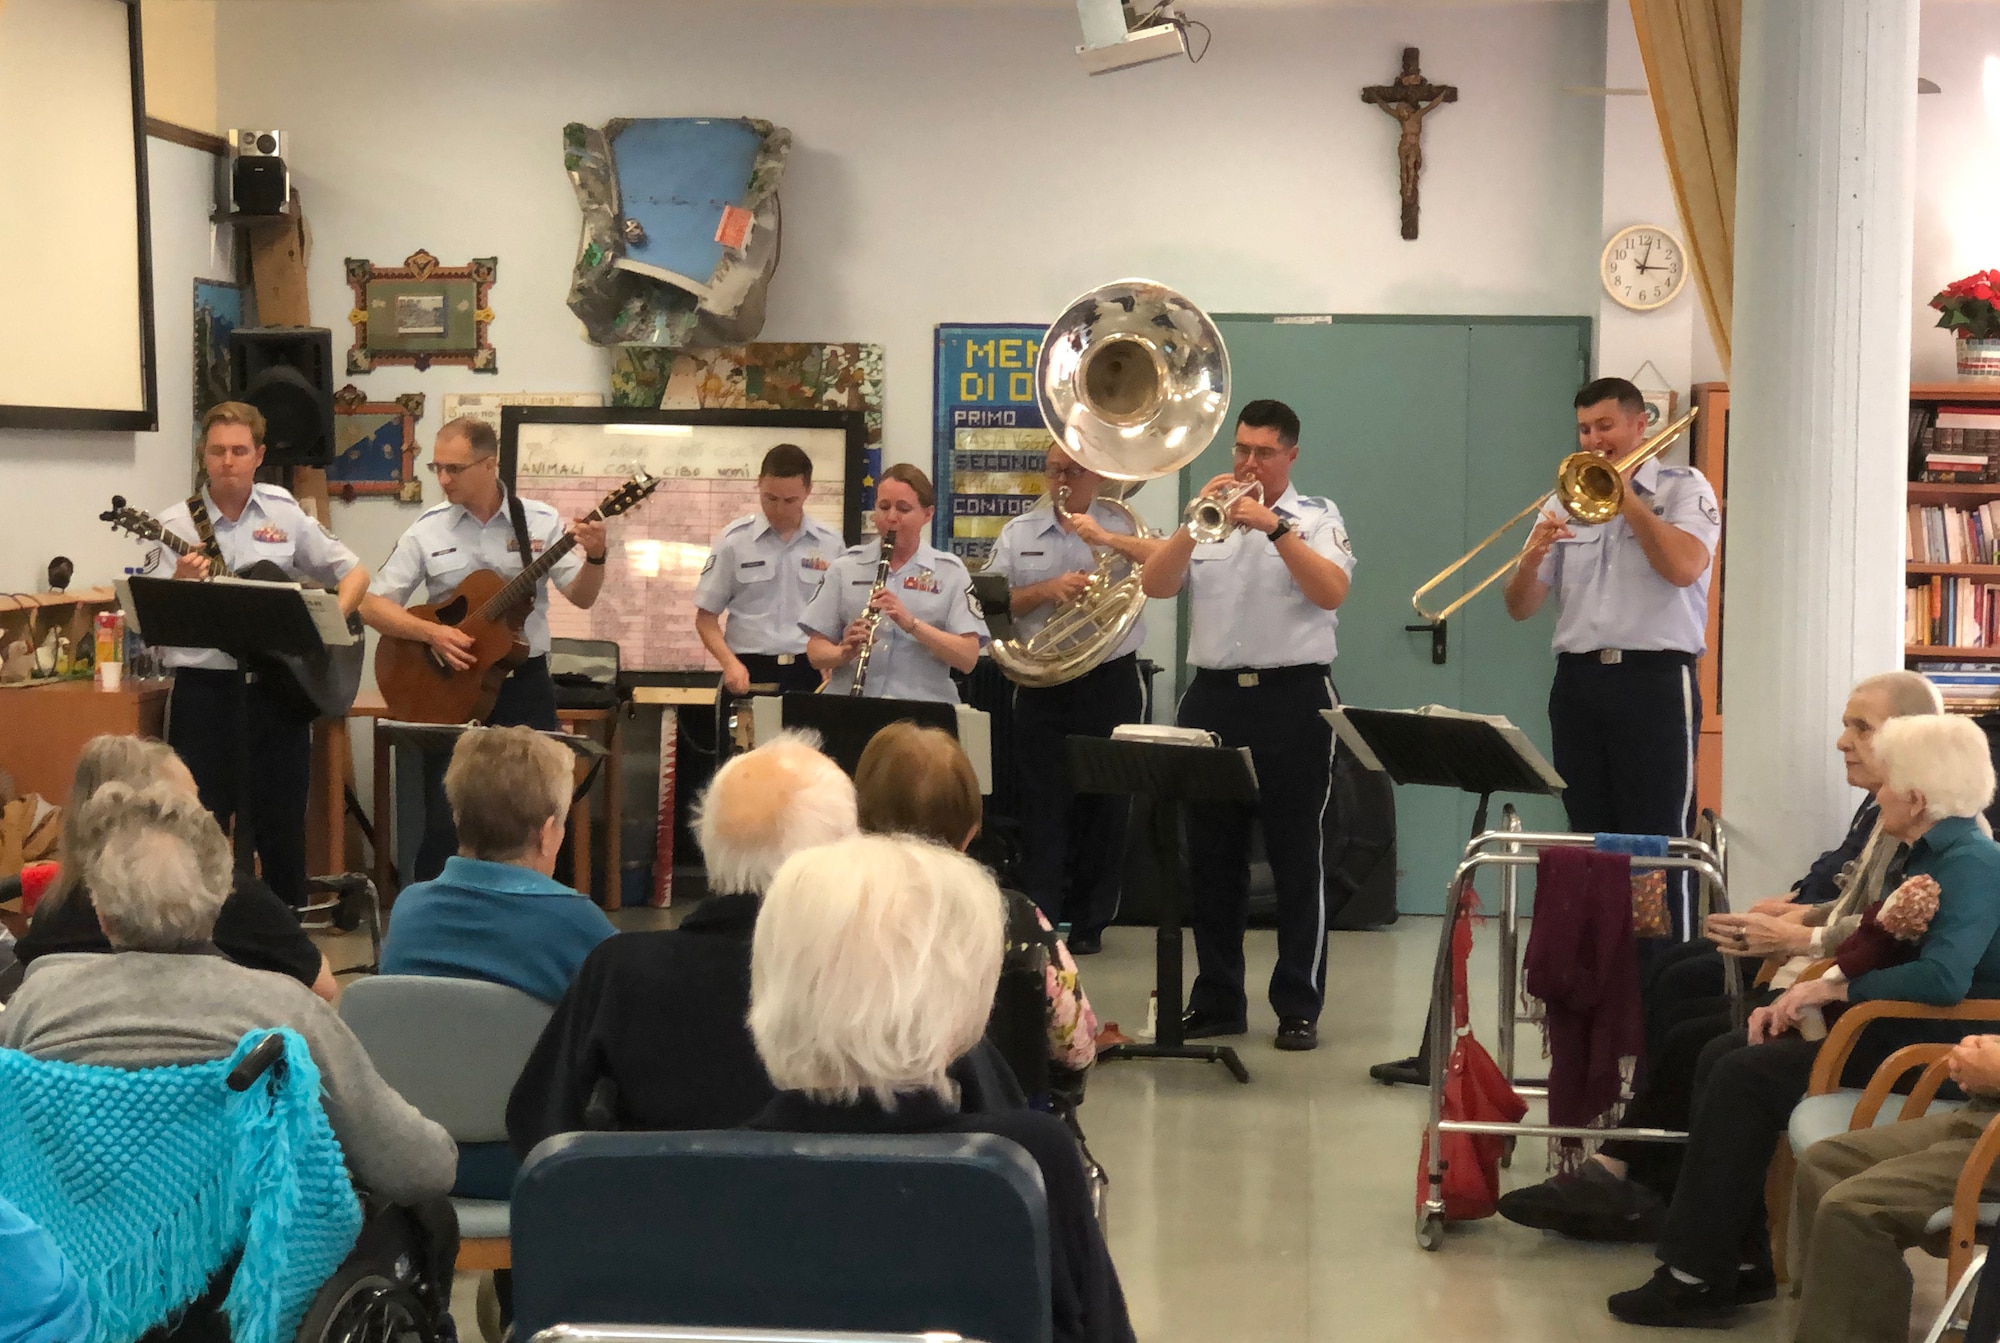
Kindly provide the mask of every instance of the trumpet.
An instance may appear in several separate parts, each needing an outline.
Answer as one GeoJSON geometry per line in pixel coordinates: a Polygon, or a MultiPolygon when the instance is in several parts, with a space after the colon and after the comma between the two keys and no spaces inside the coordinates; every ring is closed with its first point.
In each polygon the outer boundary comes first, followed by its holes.
{"type": "Polygon", "coordinates": [[[1259,503],[1264,502],[1264,492],[1260,482],[1252,477],[1218,493],[1200,495],[1190,502],[1184,515],[1191,536],[1196,543],[1211,544],[1225,540],[1243,525],[1229,520],[1229,510],[1237,501],[1247,496],[1259,503]]]}
{"type": "Polygon", "coordinates": [[[891,567],[895,533],[892,529],[882,532],[880,558],[864,617],[866,624],[866,636],[855,664],[854,676],[848,692],[850,697],[864,696],[867,672],[882,616],[881,612],[874,604],[874,599],[886,588],[891,567]]]}
{"type": "Polygon", "coordinates": [[[1435,623],[1444,621],[1479,594],[1511,573],[1521,560],[1521,552],[1438,611],[1427,610],[1422,599],[1531,514],[1540,513],[1553,498],[1576,524],[1598,526],[1617,517],[1622,507],[1626,474],[1658,455],[1694,421],[1699,408],[1689,410],[1621,459],[1608,461],[1598,453],[1580,450],[1567,455],[1559,466],[1555,491],[1536,499],[1416,590],[1411,599],[1412,607],[1422,619],[1435,623]]]}

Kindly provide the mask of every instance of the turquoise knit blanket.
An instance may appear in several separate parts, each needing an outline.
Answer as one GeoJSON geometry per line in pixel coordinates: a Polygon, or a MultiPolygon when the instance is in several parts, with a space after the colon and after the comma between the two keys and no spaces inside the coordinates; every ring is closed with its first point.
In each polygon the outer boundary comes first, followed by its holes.
{"type": "Polygon", "coordinates": [[[361,1226],[361,1211],[339,1147],[320,1102],[320,1074],[302,1037],[283,1029],[284,1057],[242,1094],[227,1089],[226,1075],[267,1032],[247,1034],[228,1059],[193,1065],[131,1070],[39,1060],[0,1049],[0,1192],[47,1231],[82,1279],[96,1319],[89,1343],[128,1343],[207,1291],[211,1276],[241,1250],[225,1306],[234,1343],[289,1343],[315,1292],[349,1253],[361,1226]]]}

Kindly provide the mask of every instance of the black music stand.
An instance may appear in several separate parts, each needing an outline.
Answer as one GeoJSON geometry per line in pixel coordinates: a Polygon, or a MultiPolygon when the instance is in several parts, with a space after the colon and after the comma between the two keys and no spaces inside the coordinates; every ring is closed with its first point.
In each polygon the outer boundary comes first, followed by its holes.
{"type": "Polygon", "coordinates": [[[842,694],[790,694],[781,697],[782,719],[785,728],[807,728],[820,734],[825,754],[851,777],[856,771],[862,753],[876,733],[893,722],[910,721],[939,728],[957,739],[957,705],[952,703],[859,697],[842,694]]]}
{"type": "Polygon", "coordinates": [[[1180,854],[1182,804],[1193,802],[1248,804],[1257,797],[1257,784],[1247,750],[1069,736],[1067,740],[1069,781],[1076,793],[1143,795],[1150,799],[1149,825],[1160,889],[1158,928],[1156,938],[1157,1041],[1152,1044],[1114,1044],[1099,1051],[1097,1059],[1138,1058],[1188,1059],[1222,1063],[1240,1083],[1249,1083],[1250,1076],[1232,1046],[1187,1045],[1182,1034],[1183,957],[1181,920],[1186,898],[1187,875],[1180,854]]]}
{"type": "MultiPolygon", "coordinates": [[[[202,582],[135,576],[126,580],[134,626],[149,646],[215,650],[234,658],[241,668],[254,672],[259,662],[277,654],[301,657],[324,655],[326,648],[299,587],[284,584],[225,580],[202,582]]],[[[241,698],[238,725],[237,791],[232,845],[238,872],[251,873],[255,866],[255,838],[251,807],[248,695],[241,698]]]]}
{"type": "MultiPolygon", "coordinates": [[[[1504,728],[1484,718],[1453,713],[1344,708],[1321,712],[1364,766],[1388,773],[1393,783],[1448,787],[1478,796],[1470,838],[1486,831],[1491,797],[1496,791],[1558,797],[1563,783],[1516,727],[1504,728]]],[[[1371,1066],[1370,1077],[1383,1084],[1430,1085],[1430,1027],[1428,1022],[1419,1052],[1409,1058],[1371,1066]]]]}

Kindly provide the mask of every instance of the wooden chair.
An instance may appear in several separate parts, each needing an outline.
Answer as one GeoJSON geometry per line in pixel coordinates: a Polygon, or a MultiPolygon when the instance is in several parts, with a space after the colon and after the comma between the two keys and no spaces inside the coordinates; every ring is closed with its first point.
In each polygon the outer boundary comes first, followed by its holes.
{"type": "MultiPolygon", "coordinates": [[[[1806,1096],[1792,1118],[1797,1126],[1801,1111],[1819,1097],[1853,1097],[1846,1130],[1871,1126],[1878,1119],[1883,1100],[1900,1077],[1921,1063],[1926,1069],[1898,1118],[1916,1117],[1928,1108],[1944,1078],[1942,1054],[1933,1057],[1923,1051],[1933,1048],[1948,1051],[1950,1046],[1909,1045],[1889,1057],[1864,1089],[1841,1088],[1840,1078],[1865,1026],[1883,1019],[1984,1022],[2000,1021],[2000,1000],[1966,999],[1947,1008],[1892,1000],[1876,1000],[1849,1005],[1829,1031],[1816,1056],[1806,1096]],[[1900,1070],[1884,1080],[1883,1073],[1903,1059],[1900,1070]],[[1871,1094],[1876,1099],[1864,1113],[1862,1106],[1871,1094]]],[[[1796,1169],[1795,1151],[1810,1143],[1789,1132],[1779,1139],[1767,1175],[1765,1202],[1771,1237],[1773,1263],[1779,1282],[1788,1281],[1789,1226],[1796,1169]]],[[[1963,1230],[1968,1247],[1976,1232],[1977,1194],[1984,1178],[1984,1166],[1972,1186],[1973,1220],[1963,1230]]],[[[1816,978],[1833,964],[1830,960],[1810,966],[1801,979],[1816,978]]],[[[1961,1272],[1971,1253],[1955,1254],[1959,1229],[1954,1221],[1954,1260],[1961,1272]]],[[[1988,1167],[2000,1148],[2000,1139],[1994,1139],[1992,1148],[1982,1139],[1988,1167]]]]}

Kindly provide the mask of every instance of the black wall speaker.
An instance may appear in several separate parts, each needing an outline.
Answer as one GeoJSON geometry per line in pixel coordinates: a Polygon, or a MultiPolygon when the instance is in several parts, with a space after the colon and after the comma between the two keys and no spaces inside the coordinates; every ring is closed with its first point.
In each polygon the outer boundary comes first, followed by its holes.
{"type": "Polygon", "coordinates": [[[267,465],[325,467],[334,455],[333,358],[331,330],[311,327],[240,327],[231,333],[231,395],[258,408],[266,420],[267,465]]]}
{"type": "Polygon", "coordinates": [[[278,215],[283,212],[289,193],[289,176],[284,160],[275,158],[240,158],[231,163],[231,205],[234,212],[249,215],[278,215]]]}

